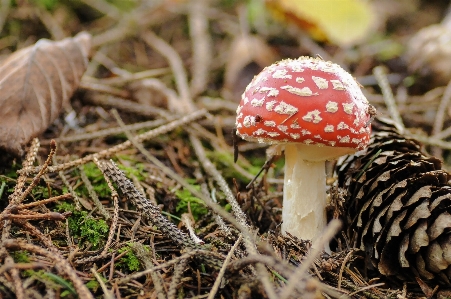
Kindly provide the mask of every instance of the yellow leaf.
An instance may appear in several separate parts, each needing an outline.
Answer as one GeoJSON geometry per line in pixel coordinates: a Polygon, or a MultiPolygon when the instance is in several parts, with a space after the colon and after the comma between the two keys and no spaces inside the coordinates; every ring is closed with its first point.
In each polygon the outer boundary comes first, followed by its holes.
{"type": "Polygon", "coordinates": [[[267,0],[267,5],[276,15],[281,16],[295,23],[306,31],[314,38],[318,40],[327,40],[341,46],[348,46],[358,43],[371,34],[370,32],[374,25],[375,17],[370,5],[366,1],[360,0],[267,0]]]}

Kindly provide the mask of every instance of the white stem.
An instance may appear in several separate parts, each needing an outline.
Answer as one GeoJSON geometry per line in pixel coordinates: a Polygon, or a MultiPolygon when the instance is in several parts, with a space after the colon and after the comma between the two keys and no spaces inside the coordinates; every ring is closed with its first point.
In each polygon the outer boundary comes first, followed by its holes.
{"type": "Polygon", "coordinates": [[[327,203],[326,194],[326,186],[325,161],[305,161],[305,145],[301,144],[289,144],[285,146],[285,172],[283,201],[282,220],[282,233],[288,232],[297,237],[306,240],[315,240],[322,232],[325,228],[327,223],[326,214],[326,207],[327,203]]]}

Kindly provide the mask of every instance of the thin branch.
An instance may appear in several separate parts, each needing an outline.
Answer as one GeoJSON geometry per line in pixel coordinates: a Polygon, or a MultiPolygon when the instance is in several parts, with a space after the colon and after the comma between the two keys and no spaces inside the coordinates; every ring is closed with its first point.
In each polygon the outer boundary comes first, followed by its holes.
{"type": "Polygon", "coordinates": [[[233,255],[236,249],[242,240],[242,235],[240,235],[238,239],[232,247],[227,255],[227,256],[219,272],[208,296],[207,299],[214,299],[216,294],[218,290],[222,279],[228,266],[233,255]]]}
{"type": "Polygon", "coordinates": [[[401,117],[394,97],[384,69],[382,66],[378,66],[373,69],[373,73],[381,89],[383,96],[385,102],[388,110],[398,130],[402,133],[406,130],[401,117]]]}

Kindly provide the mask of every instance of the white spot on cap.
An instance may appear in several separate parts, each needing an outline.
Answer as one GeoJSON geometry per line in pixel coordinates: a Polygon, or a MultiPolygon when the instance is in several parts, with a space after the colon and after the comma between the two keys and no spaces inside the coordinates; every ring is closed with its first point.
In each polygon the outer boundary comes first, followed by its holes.
{"type": "Polygon", "coordinates": [[[254,107],[259,107],[263,106],[265,99],[266,98],[263,98],[259,100],[258,99],[254,99],[251,101],[251,105],[254,107]]]}
{"type": "Polygon", "coordinates": [[[240,114],[243,107],[244,106],[239,105],[236,110],[236,114],[239,115],[240,114]]]}
{"type": "Polygon", "coordinates": [[[342,143],[349,143],[350,141],[350,136],[348,135],[346,136],[345,136],[341,138],[340,138],[339,142],[342,143]]]}
{"type": "Polygon", "coordinates": [[[300,138],[300,134],[296,133],[290,133],[290,136],[294,139],[299,139],[300,138]]]}
{"type": "Polygon", "coordinates": [[[326,111],[332,113],[334,113],[338,111],[338,106],[337,102],[329,101],[326,105],[326,111]]]}
{"type": "Polygon", "coordinates": [[[297,83],[302,83],[306,80],[302,77],[296,77],[296,79],[295,79],[297,83]]]}
{"type": "Polygon", "coordinates": [[[332,125],[326,125],[324,129],[325,132],[334,132],[334,126],[332,125]]]}
{"type": "Polygon", "coordinates": [[[330,80],[333,86],[333,89],[336,90],[345,90],[345,88],[342,82],[341,81],[332,79],[333,80],[330,80]]]}
{"type": "Polygon", "coordinates": [[[312,78],[314,82],[320,90],[321,89],[327,89],[328,87],[328,81],[325,79],[320,77],[312,76],[312,78]]]}
{"type": "Polygon", "coordinates": [[[307,114],[302,117],[302,119],[308,122],[318,123],[323,119],[320,116],[320,111],[318,110],[314,110],[307,113],[307,114]]]}
{"type": "Polygon", "coordinates": [[[313,140],[309,139],[307,139],[303,142],[306,144],[312,144],[313,142],[313,140]]]}
{"type": "Polygon", "coordinates": [[[289,92],[289,93],[301,96],[310,96],[314,95],[310,88],[307,87],[299,88],[288,85],[284,86],[283,86],[280,88],[289,92]]]}
{"type": "Polygon", "coordinates": [[[278,102],[274,100],[273,101],[267,102],[266,105],[266,109],[269,111],[273,111],[274,105],[278,102]]]}
{"type": "Polygon", "coordinates": [[[278,95],[279,93],[278,89],[271,87],[261,87],[259,91],[261,93],[267,92],[267,96],[269,97],[273,97],[278,95]]]}
{"type": "Polygon", "coordinates": [[[275,127],[276,125],[275,121],[264,121],[264,125],[270,127],[275,127]]]}
{"type": "Polygon", "coordinates": [[[288,128],[288,127],[284,125],[280,125],[276,127],[278,128],[278,129],[283,132],[286,133],[286,132],[288,128]]]}
{"type": "Polygon", "coordinates": [[[248,97],[246,95],[243,99],[243,101],[244,105],[248,103],[249,101],[248,97]]]}
{"type": "Polygon", "coordinates": [[[337,130],[342,130],[349,129],[349,126],[345,123],[343,121],[341,122],[337,125],[337,130]]]}
{"type": "Polygon", "coordinates": [[[359,129],[359,133],[362,134],[366,132],[366,128],[362,127],[359,129]]]}
{"type": "Polygon", "coordinates": [[[354,138],[350,141],[353,143],[357,144],[361,143],[361,139],[354,138]]]}
{"type": "Polygon", "coordinates": [[[335,146],[336,142],[334,141],[329,141],[329,143],[331,146],[335,146]]]}
{"type": "MultiPolygon", "coordinates": [[[[282,101],[274,108],[274,111],[280,114],[294,115],[295,114],[298,112],[298,108],[295,107],[282,101]]],[[[268,110],[270,111],[269,108],[268,110]]]]}
{"type": "Polygon", "coordinates": [[[242,128],[242,124],[240,123],[239,122],[236,126],[237,129],[242,128]]]}
{"type": "Polygon", "coordinates": [[[267,135],[271,137],[276,137],[280,135],[278,132],[268,132],[267,135]]]}
{"type": "Polygon", "coordinates": [[[298,129],[300,128],[297,117],[295,120],[293,120],[292,124],[289,126],[293,129],[298,129]]]}
{"type": "Polygon", "coordinates": [[[258,136],[262,135],[267,133],[267,131],[260,128],[258,130],[253,132],[253,135],[258,136]]]}
{"type": "Polygon", "coordinates": [[[355,115],[355,119],[354,119],[353,123],[355,126],[359,126],[358,125],[360,121],[360,118],[357,112],[353,115],[355,115]]]}
{"type": "Polygon", "coordinates": [[[353,103],[342,103],[344,111],[345,111],[345,113],[352,115],[353,108],[355,104],[353,103]]]}
{"type": "Polygon", "coordinates": [[[245,116],[245,117],[243,121],[243,125],[246,127],[255,126],[255,117],[251,116],[245,116]]]}
{"type": "Polygon", "coordinates": [[[273,78],[278,79],[291,79],[292,77],[293,76],[286,73],[289,72],[285,69],[278,69],[280,70],[276,70],[272,75],[273,78]]]}
{"type": "Polygon", "coordinates": [[[308,135],[312,134],[311,133],[311,132],[305,129],[304,128],[301,132],[303,136],[308,135]]]}
{"type": "Polygon", "coordinates": [[[291,66],[291,67],[294,73],[295,72],[302,72],[304,71],[304,67],[303,69],[300,65],[295,64],[291,66]]]}

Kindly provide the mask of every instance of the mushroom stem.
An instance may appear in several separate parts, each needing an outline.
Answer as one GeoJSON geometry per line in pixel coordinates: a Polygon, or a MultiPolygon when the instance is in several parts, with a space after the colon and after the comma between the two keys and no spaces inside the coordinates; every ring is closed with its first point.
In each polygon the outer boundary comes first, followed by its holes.
{"type": "Polygon", "coordinates": [[[301,239],[314,241],[322,232],[326,226],[327,222],[326,215],[326,207],[327,203],[326,196],[326,187],[325,160],[317,161],[309,161],[305,160],[305,144],[298,144],[294,143],[285,145],[285,169],[282,220],[282,233],[288,232],[293,235],[301,239]]]}

